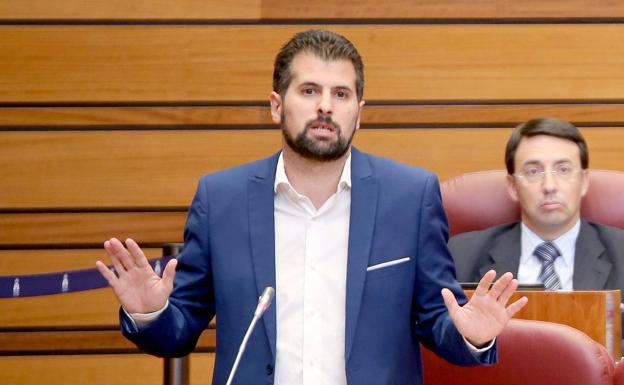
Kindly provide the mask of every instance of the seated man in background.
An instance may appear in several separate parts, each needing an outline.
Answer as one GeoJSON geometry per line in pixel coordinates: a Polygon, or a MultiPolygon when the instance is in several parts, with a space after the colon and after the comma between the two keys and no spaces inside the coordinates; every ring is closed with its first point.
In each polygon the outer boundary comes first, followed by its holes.
{"type": "Polygon", "coordinates": [[[519,204],[521,211],[521,222],[501,225],[481,231],[463,233],[450,239],[449,248],[455,260],[458,280],[466,282],[478,281],[483,272],[493,269],[500,275],[506,272],[512,272],[522,284],[543,283],[546,290],[624,289],[624,230],[609,227],[585,221],[580,218],[581,199],[588,189],[588,149],[584,139],[577,127],[568,122],[556,119],[533,119],[515,128],[506,146],[505,156],[509,196],[519,204]]]}

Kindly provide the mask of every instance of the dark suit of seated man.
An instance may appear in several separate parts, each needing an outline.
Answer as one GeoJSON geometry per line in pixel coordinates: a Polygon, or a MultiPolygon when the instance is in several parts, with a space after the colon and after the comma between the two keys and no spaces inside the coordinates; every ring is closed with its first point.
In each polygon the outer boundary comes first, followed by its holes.
{"type": "Polygon", "coordinates": [[[505,159],[507,170],[508,191],[512,199],[518,202],[521,210],[521,222],[502,225],[481,231],[470,232],[455,236],[449,242],[449,248],[455,260],[458,281],[476,281],[483,272],[493,268],[497,273],[512,272],[521,283],[544,283],[546,290],[624,289],[624,234],[623,230],[584,221],[580,217],[581,200],[588,188],[588,152],[586,142],[578,129],[568,122],[556,119],[534,119],[516,127],[506,146],[505,159]]]}

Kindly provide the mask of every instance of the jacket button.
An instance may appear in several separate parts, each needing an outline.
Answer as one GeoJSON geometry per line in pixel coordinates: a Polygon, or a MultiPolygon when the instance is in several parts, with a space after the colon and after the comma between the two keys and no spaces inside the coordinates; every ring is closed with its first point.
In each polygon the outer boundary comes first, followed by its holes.
{"type": "Polygon", "coordinates": [[[272,365],[271,364],[267,364],[266,369],[266,373],[269,377],[270,376],[273,374],[273,370],[274,370],[272,365]]]}

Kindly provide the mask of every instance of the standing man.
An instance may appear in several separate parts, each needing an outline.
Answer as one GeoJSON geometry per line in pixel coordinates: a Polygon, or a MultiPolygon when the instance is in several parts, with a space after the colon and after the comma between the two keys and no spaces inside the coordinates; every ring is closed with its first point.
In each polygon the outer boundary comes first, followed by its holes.
{"type": "Polygon", "coordinates": [[[523,298],[505,307],[518,284],[508,273],[491,286],[495,273],[489,271],[468,303],[455,279],[452,259],[446,247],[447,226],[435,175],[360,152],[350,145],[361,119],[364,82],[362,57],[346,38],[328,31],[312,30],[296,34],[278,53],[275,62],[271,110],[273,121],[282,127],[283,149],[270,158],[203,177],[189,211],[183,253],[167,265],[161,280],[154,274],[136,243],[127,239],[126,248],[115,238],[105,242],[105,248],[117,272],[118,277],[97,261],[98,270],[106,277],[122,304],[121,323],[124,334],[148,353],[178,357],[189,353],[213,316],[217,316],[217,346],[213,385],[225,383],[261,292],[268,286],[276,287],[276,299],[252,335],[233,383],[243,384],[310,385],[422,384],[419,341],[454,363],[465,365],[496,362],[496,346],[492,341],[527,300],[523,298]]]}
{"type": "Polygon", "coordinates": [[[503,225],[484,230],[457,235],[450,240],[449,247],[456,263],[457,274],[459,281],[473,281],[479,279],[481,273],[493,269],[499,273],[512,272],[521,283],[543,283],[547,290],[624,289],[624,231],[585,221],[580,218],[581,200],[589,187],[587,145],[579,130],[569,122],[556,119],[533,119],[515,128],[507,144],[505,155],[509,196],[519,204],[521,211],[521,222],[503,225]]]}

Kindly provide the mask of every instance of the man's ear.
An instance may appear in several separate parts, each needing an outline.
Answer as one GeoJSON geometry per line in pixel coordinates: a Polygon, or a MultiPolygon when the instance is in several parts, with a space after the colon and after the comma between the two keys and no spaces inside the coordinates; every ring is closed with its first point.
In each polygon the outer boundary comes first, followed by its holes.
{"type": "Polygon", "coordinates": [[[362,100],[359,103],[358,113],[358,117],[355,126],[356,130],[360,128],[361,114],[366,101],[362,100]]]}
{"type": "Polygon", "coordinates": [[[588,190],[590,181],[589,178],[589,170],[587,169],[582,169],[581,172],[581,179],[582,177],[581,184],[581,197],[585,196],[588,190]]]}
{"type": "Polygon", "coordinates": [[[507,190],[509,195],[514,202],[518,202],[518,198],[516,182],[515,178],[511,175],[507,174],[506,178],[507,182],[507,190]]]}
{"type": "Polygon", "coordinates": [[[274,123],[279,124],[281,123],[282,110],[283,106],[282,102],[282,98],[277,92],[273,91],[269,97],[271,108],[271,116],[274,123]]]}

